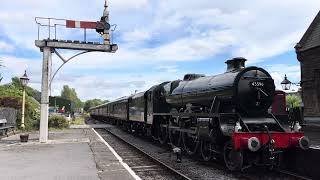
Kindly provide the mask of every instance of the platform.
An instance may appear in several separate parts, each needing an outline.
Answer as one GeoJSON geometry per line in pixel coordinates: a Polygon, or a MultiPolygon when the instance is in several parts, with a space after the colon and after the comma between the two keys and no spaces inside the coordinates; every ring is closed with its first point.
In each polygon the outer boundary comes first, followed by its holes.
{"type": "Polygon", "coordinates": [[[13,180],[58,180],[56,179],[63,180],[84,180],[115,179],[128,180],[137,179],[123,164],[92,129],[71,129],[67,130],[49,132],[49,139],[48,143],[42,144],[38,142],[39,137],[38,132],[31,133],[29,139],[29,143],[19,143],[19,135],[11,136],[0,140],[0,179],[13,180]]]}
{"type": "Polygon", "coordinates": [[[303,132],[304,131],[306,136],[310,139],[311,146],[312,148],[316,148],[320,149],[320,125],[314,125],[316,124],[312,125],[308,124],[307,126],[303,128],[303,132]]]}

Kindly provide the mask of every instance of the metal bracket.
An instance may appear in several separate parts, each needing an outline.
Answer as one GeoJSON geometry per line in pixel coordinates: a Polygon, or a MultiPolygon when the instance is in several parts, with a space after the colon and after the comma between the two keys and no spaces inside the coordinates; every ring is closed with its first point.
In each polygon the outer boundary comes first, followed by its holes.
{"type": "Polygon", "coordinates": [[[76,57],[86,53],[93,52],[91,51],[84,51],[76,54],[68,59],[66,59],[63,57],[62,56],[56,49],[54,49],[54,53],[56,53],[56,54],[63,62],[55,72],[51,78],[50,79],[49,83],[50,95],[51,93],[51,86],[52,82],[54,79],[59,70],[68,62],[76,57]]]}

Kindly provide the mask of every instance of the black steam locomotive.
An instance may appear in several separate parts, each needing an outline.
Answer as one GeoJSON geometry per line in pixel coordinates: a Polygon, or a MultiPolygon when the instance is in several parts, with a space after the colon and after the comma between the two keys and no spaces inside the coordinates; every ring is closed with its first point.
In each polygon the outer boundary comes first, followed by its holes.
{"type": "Polygon", "coordinates": [[[283,127],[269,109],[274,100],[275,88],[274,82],[267,70],[257,67],[245,67],[245,58],[234,58],[226,62],[228,68],[225,73],[213,76],[207,76],[199,74],[186,74],[183,79],[152,86],[149,90],[89,109],[91,116],[96,119],[112,121],[124,127],[129,131],[150,135],[162,144],[168,143],[174,147],[181,147],[189,156],[200,152],[204,160],[208,161],[212,158],[222,157],[228,169],[233,170],[241,170],[252,165],[265,165],[273,167],[279,165],[282,152],[288,149],[299,147],[306,150],[309,146],[309,141],[300,130],[298,122],[291,128],[283,127]]]}

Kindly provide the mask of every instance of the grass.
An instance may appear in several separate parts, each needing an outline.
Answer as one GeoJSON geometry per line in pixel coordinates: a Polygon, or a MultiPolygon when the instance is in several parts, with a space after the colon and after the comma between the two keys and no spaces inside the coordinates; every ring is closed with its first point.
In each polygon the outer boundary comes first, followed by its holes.
{"type": "Polygon", "coordinates": [[[83,116],[76,117],[74,121],[71,121],[71,125],[84,125],[85,123],[85,115],[81,115],[83,116]]]}

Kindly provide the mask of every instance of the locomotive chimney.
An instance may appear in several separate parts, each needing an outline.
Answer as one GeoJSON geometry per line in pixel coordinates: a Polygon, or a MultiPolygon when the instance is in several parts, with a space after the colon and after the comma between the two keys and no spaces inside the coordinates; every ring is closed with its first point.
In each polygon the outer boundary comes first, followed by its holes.
{"type": "Polygon", "coordinates": [[[227,72],[239,70],[245,68],[245,63],[246,59],[242,57],[238,57],[234,58],[225,62],[227,65],[227,72]]]}

